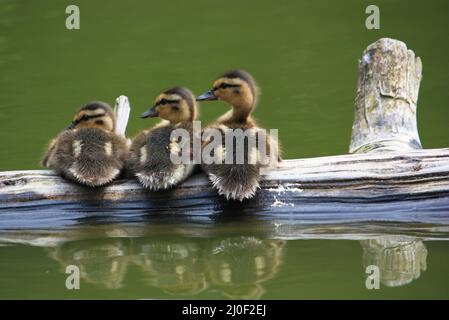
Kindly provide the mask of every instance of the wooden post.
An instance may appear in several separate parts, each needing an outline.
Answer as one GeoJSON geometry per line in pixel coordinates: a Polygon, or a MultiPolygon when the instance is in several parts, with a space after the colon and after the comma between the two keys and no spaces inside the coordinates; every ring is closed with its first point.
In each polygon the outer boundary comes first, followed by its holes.
{"type": "Polygon", "coordinates": [[[126,136],[126,129],[128,122],[131,109],[130,106],[129,101],[127,96],[121,95],[116,99],[116,100],[114,108],[114,113],[116,117],[116,126],[115,130],[116,134],[120,135],[124,137],[126,136]]]}
{"type": "Polygon", "coordinates": [[[405,43],[397,40],[382,38],[367,47],[359,61],[359,71],[358,84],[355,102],[355,115],[349,152],[354,153],[399,151],[407,151],[413,149],[422,149],[417,128],[416,111],[422,66],[420,58],[415,56],[414,52],[407,49],[405,43]]]}
{"type": "MultiPolygon", "coordinates": [[[[416,116],[418,95],[421,78],[422,66],[420,58],[415,56],[414,52],[408,49],[402,41],[386,38],[382,38],[367,47],[359,61],[359,72],[358,85],[355,102],[355,114],[349,153],[373,153],[408,152],[415,149],[422,149],[417,128],[417,120],[416,116]]],[[[364,252],[363,258],[364,266],[376,265],[380,270],[380,280],[385,286],[396,287],[405,285],[420,277],[421,272],[426,270],[427,249],[421,240],[416,238],[391,235],[387,235],[360,241],[364,252]]]]}

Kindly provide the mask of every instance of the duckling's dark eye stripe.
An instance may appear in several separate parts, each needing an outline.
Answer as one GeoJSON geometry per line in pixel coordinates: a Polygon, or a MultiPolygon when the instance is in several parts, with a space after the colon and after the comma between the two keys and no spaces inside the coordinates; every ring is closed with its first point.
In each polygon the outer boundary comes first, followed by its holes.
{"type": "Polygon", "coordinates": [[[80,123],[81,122],[89,120],[95,118],[101,117],[105,115],[106,114],[99,114],[95,115],[90,115],[92,116],[87,115],[83,115],[81,118],[74,121],[73,120],[73,124],[75,124],[75,125],[80,123]]]}
{"type": "Polygon", "coordinates": [[[236,84],[231,84],[225,83],[221,83],[220,86],[215,87],[214,86],[213,91],[215,91],[221,88],[221,89],[232,88],[239,87],[242,85],[236,84]]]}
{"type": "Polygon", "coordinates": [[[164,99],[160,100],[160,101],[156,103],[156,106],[163,104],[170,103],[177,103],[181,101],[179,100],[171,100],[164,99]]]}

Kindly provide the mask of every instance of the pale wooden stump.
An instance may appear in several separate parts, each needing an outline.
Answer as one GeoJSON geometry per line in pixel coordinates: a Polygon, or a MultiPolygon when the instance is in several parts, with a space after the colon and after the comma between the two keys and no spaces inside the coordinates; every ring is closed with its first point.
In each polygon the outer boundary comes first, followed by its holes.
{"type": "Polygon", "coordinates": [[[401,151],[407,151],[413,149],[422,149],[418,133],[416,114],[419,86],[422,77],[421,73],[422,67],[420,58],[415,56],[414,52],[407,49],[406,45],[401,41],[383,38],[367,47],[359,61],[359,71],[358,84],[355,102],[355,115],[349,152],[351,153],[401,151]]]}

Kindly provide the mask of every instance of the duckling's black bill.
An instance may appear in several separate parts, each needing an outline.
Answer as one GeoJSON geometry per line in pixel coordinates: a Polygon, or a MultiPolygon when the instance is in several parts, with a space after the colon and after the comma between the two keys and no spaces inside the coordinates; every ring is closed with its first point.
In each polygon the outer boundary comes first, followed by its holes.
{"type": "Polygon", "coordinates": [[[197,101],[204,101],[217,100],[217,97],[215,95],[213,90],[210,90],[201,95],[196,98],[197,101]]]}
{"type": "Polygon", "coordinates": [[[141,116],[141,118],[145,118],[156,117],[158,116],[158,114],[155,108],[156,107],[153,107],[143,113],[141,116]]]}

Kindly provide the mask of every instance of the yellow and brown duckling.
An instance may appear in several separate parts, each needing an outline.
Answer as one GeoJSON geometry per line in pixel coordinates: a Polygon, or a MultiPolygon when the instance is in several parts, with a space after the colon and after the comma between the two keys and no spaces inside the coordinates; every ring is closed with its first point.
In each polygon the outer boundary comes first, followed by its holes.
{"type": "MultiPolygon", "coordinates": [[[[228,130],[240,129],[244,131],[248,129],[256,132],[261,129],[252,117],[252,113],[256,106],[259,94],[259,90],[254,79],[248,72],[241,70],[234,70],[226,73],[216,79],[213,84],[213,88],[197,98],[197,101],[221,100],[230,104],[232,109],[220,117],[207,128],[213,128],[219,130],[224,136],[228,130]]],[[[256,147],[251,150],[245,147],[244,161],[240,164],[233,162],[233,164],[219,163],[215,163],[202,166],[208,175],[213,185],[218,191],[222,195],[229,199],[242,201],[253,197],[259,187],[260,175],[260,168],[265,165],[257,158],[251,162],[250,158],[258,155],[259,151],[256,147]]],[[[267,133],[266,138],[268,154],[274,153],[278,155],[278,146],[267,133]]],[[[226,159],[226,153],[230,151],[226,149],[224,137],[222,140],[223,144],[221,159],[226,159]]],[[[236,159],[235,145],[234,146],[233,158],[236,159]]],[[[203,148],[207,145],[208,141],[203,144],[203,148]]],[[[276,157],[276,163],[280,158],[276,157]]],[[[270,163],[267,165],[274,165],[274,163],[270,163]]]]}
{"type": "Polygon", "coordinates": [[[172,161],[172,154],[179,154],[184,147],[182,143],[191,143],[193,140],[193,123],[197,116],[197,107],[195,97],[191,91],[182,87],[175,87],[164,91],[158,95],[153,106],[149,110],[142,114],[141,118],[158,117],[163,120],[151,129],[143,131],[133,139],[130,149],[128,166],[130,171],[134,174],[143,186],[151,190],[159,190],[168,189],[178,184],[187,178],[193,172],[194,166],[191,161],[191,152],[189,151],[189,161],[185,161],[178,163],[172,161]],[[190,136],[188,141],[170,138],[174,129],[184,129],[190,136]]]}
{"type": "Polygon", "coordinates": [[[57,136],[50,144],[47,151],[42,160],[42,164],[46,167],[53,169],[59,174],[68,179],[87,186],[101,186],[110,182],[114,179],[119,176],[126,163],[127,155],[127,144],[125,139],[114,132],[116,123],[115,116],[111,107],[107,104],[103,102],[90,102],[79,109],[76,113],[71,125],[57,136]]]}

